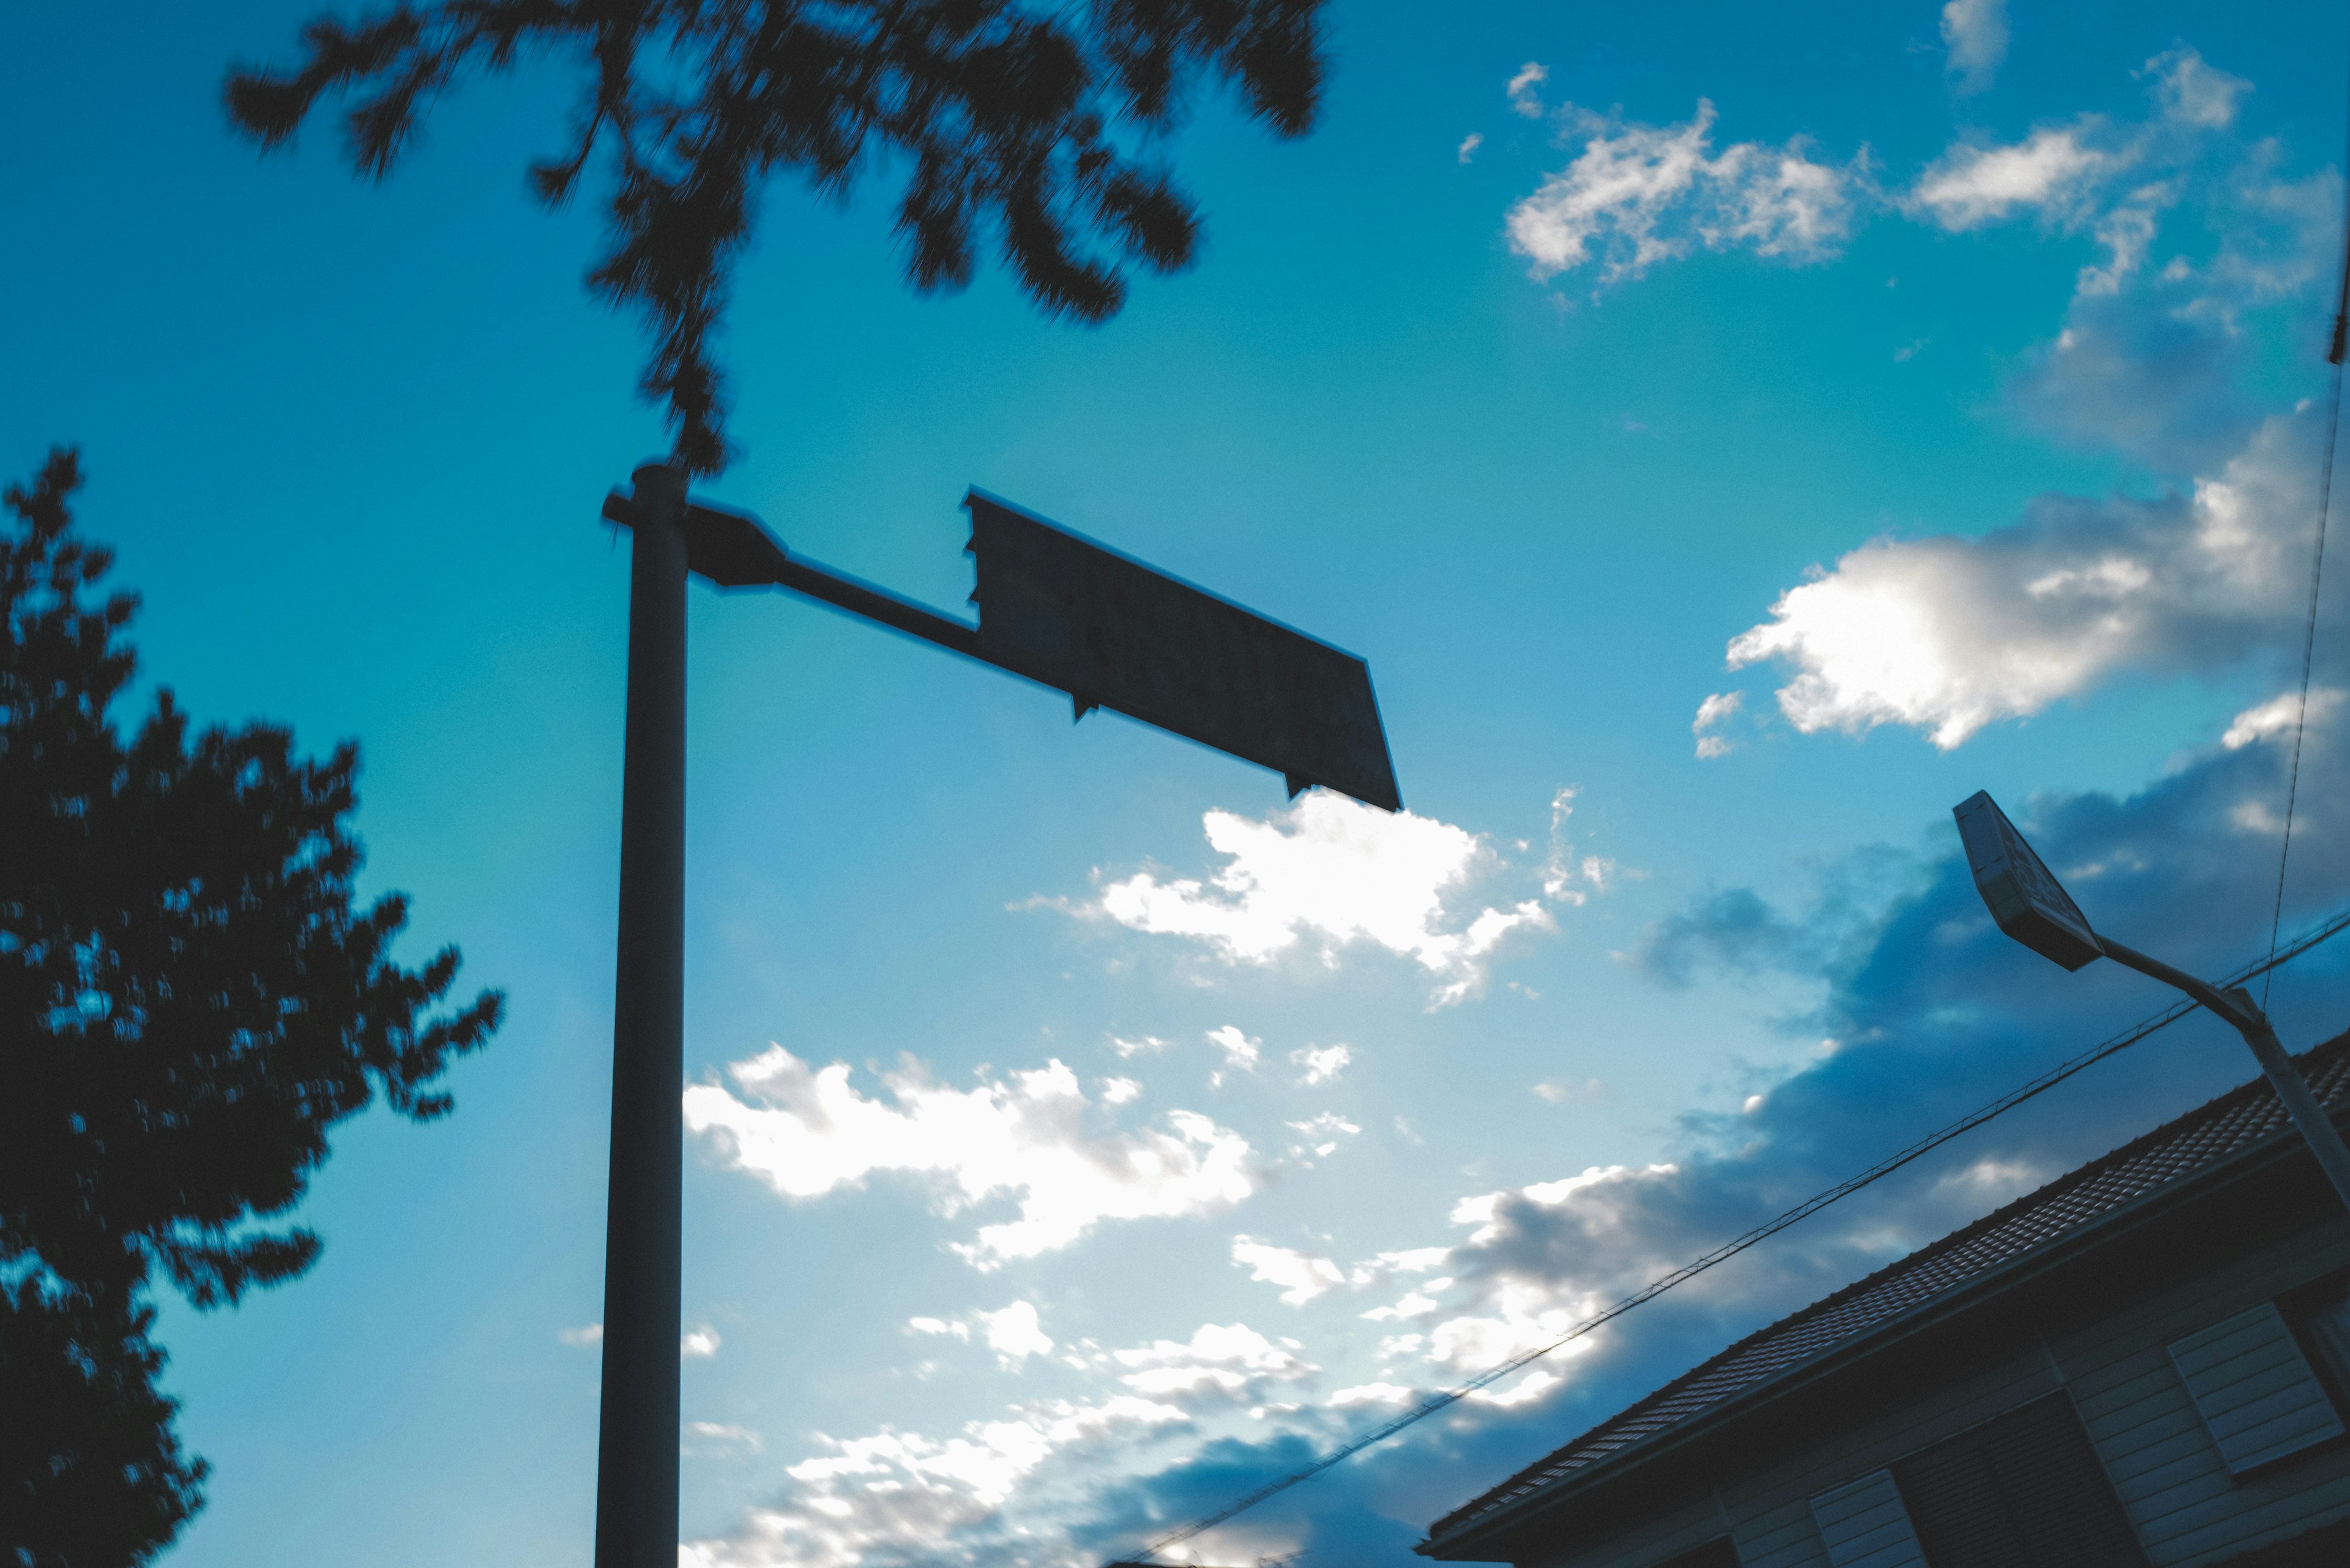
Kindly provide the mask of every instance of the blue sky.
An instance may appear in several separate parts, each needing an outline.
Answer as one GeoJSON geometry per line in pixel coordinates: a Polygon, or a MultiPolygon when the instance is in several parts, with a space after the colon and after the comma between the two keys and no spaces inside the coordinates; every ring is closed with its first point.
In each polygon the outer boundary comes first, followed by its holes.
{"type": "MultiPolygon", "coordinates": [[[[1178,149],[1209,221],[1201,261],[1092,332],[1041,323],[996,274],[944,300],[903,289],[878,190],[845,210],[777,189],[742,274],[728,338],[743,459],[706,493],[758,514],[795,549],[951,608],[969,589],[959,495],[974,483],[1367,657],[1411,816],[1382,819],[1147,730],[775,596],[693,597],[683,1537],[694,1565],[1097,1562],[1514,1349],[2159,1005],[2110,965],[2067,978],[1996,937],[1955,865],[1949,805],[1989,786],[2116,935],[2216,971],[2265,946],[2311,541],[2342,201],[2345,25],[2337,7],[2054,4],[1426,9],[1340,1],[1326,119],[1307,140],[1276,145],[1209,99],[1178,149]]],[[[375,1112],[347,1126],[303,1212],[328,1244],[308,1278],[223,1313],[163,1310],[186,1439],[215,1469],[176,1563],[583,1561],[592,1500],[626,567],[595,507],[662,433],[633,395],[638,339],[579,290],[596,218],[532,206],[520,171],[557,141],[568,86],[547,67],[464,88],[388,185],[354,184],[322,135],[266,161],[227,136],[215,99],[228,61],[283,57],[307,5],[12,8],[0,44],[26,71],[0,107],[5,322],[0,464],[21,477],[55,441],[84,447],[83,521],[143,596],[143,668],[202,718],[287,720],[309,748],[360,740],[369,886],[414,896],[414,951],[451,940],[512,1007],[494,1046],[452,1074],[458,1114],[423,1129],[375,1112]]],[[[2194,1020],[1472,1404],[1195,1542],[1206,1563],[1291,1551],[1400,1565],[1425,1522],[1724,1343],[2249,1075],[2233,1040],[2194,1020]]],[[[2286,929],[2350,894],[2339,594],[2325,595],[2286,929]]],[[[2342,960],[2320,953],[2278,981],[2275,1012],[2296,1046],[2344,1026],[2342,960]]]]}

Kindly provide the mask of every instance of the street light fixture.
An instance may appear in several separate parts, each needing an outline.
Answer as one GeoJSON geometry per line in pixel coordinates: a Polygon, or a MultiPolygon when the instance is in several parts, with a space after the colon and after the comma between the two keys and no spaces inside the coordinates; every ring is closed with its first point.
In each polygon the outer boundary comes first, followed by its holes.
{"type": "Polygon", "coordinates": [[[635,472],[632,493],[608,495],[602,515],[632,530],[613,1081],[595,1568],[676,1568],[678,1546],[685,739],[685,587],[691,575],[726,589],[779,587],[1067,694],[1076,719],[1103,707],[1281,773],[1291,794],[1319,784],[1391,812],[1402,807],[1365,662],[975,490],[967,494],[981,616],[975,626],[791,555],[753,516],[691,502],[683,472],[654,463],[635,472]]]}
{"type": "Polygon", "coordinates": [[[1974,883],[2001,931],[2071,971],[2104,955],[2181,992],[2233,1027],[2244,1040],[2288,1114],[2344,1203],[2350,1209],[2350,1148],[2287,1054],[2262,1011],[2241,986],[2224,991],[2096,932],[2058,881],[1987,792],[1979,792],[1953,809],[1974,883]]]}

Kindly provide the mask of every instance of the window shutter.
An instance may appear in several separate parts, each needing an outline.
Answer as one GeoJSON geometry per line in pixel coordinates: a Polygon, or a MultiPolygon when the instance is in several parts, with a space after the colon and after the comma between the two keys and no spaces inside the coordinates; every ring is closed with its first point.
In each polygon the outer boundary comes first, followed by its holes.
{"type": "Polygon", "coordinates": [[[2146,1560],[2070,1399],[2062,1394],[2047,1397],[1903,1461],[1894,1472],[1927,1558],[1937,1568],[2144,1568],[2146,1560]]]}
{"type": "Polygon", "coordinates": [[[1927,1562],[1889,1470],[1880,1470],[1810,1499],[1812,1514],[1834,1568],[1927,1568],[1927,1562]]]}
{"type": "Polygon", "coordinates": [[[2265,1303],[2170,1345],[2169,1355],[2230,1472],[2240,1474],[2341,1434],[2345,1426],[2274,1303],[2265,1303]]]}

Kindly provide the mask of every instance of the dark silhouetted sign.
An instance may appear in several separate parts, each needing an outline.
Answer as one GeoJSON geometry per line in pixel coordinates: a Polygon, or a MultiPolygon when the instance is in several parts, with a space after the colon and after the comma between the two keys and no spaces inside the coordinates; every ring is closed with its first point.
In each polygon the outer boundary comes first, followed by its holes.
{"type": "Polygon", "coordinates": [[[1071,694],[1079,714],[1098,705],[1282,773],[1291,794],[1317,784],[1388,811],[1400,810],[1400,799],[1365,661],[975,491],[965,498],[972,517],[983,659],[1071,694]]]}
{"type": "Polygon", "coordinates": [[[1979,792],[1953,809],[1972,877],[1983,900],[2002,932],[2072,971],[2105,955],[2088,921],[2041,859],[1986,792],[1979,792]]]}
{"type": "MultiPolygon", "coordinates": [[[[1367,667],[1362,659],[1241,607],[975,490],[964,501],[972,516],[980,623],[976,628],[878,587],[789,554],[755,517],[692,503],[681,514],[689,570],[726,589],[779,586],[1070,694],[1078,718],[1097,707],[1108,709],[1283,774],[1291,795],[1316,784],[1391,812],[1402,807],[1367,667]]],[[[603,504],[606,518],[634,527],[638,503],[616,492],[603,504]]]]}

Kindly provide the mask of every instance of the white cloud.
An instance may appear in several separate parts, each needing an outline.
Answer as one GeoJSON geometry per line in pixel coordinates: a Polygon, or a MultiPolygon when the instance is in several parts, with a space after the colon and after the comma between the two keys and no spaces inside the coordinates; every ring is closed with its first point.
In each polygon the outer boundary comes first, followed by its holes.
{"type": "Polygon", "coordinates": [[[1070,1498],[1093,1496],[1103,1482],[1170,1438],[1191,1432],[1202,1416],[1230,1422],[1296,1404],[1268,1405],[1269,1396],[1310,1385],[1321,1369],[1300,1355],[1298,1341],[1270,1339],[1243,1324],[1208,1324],[1185,1339],[1163,1339],[1086,1358],[1121,1386],[1108,1397],[1091,1400],[1051,1399],[1012,1405],[1000,1418],[970,1421],[947,1438],[889,1428],[846,1440],[818,1434],[819,1453],[785,1468],[785,1488],[749,1511],[731,1536],[689,1542],[680,1550],[680,1568],[845,1568],[909,1553],[970,1555],[949,1543],[993,1545],[977,1555],[988,1561],[1063,1561],[1051,1548],[1072,1522],[1070,1498]]]}
{"type": "Polygon", "coordinates": [[[1260,1061],[1262,1040],[1246,1036],[1237,1026],[1226,1025],[1207,1032],[1207,1038],[1220,1049],[1227,1065],[1236,1070],[1253,1071],[1260,1061]]]}
{"type": "Polygon", "coordinates": [[[1276,1344],[1242,1324],[1201,1324],[1188,1343],[1162,1339],[1147,1345],[1112,1352],[1114,1361],[1128,1369],[1119,1380],[1140,1394],[1155,1398],[1187,1397],[1217,1395],[1236,1398],[1255,1393],[1258,1384],[1302,1381],[1320,1370],[1296,1355],[1297,1341],[1290,1340],[1276,1344]]]}
{"type": "Polygon", "coordinates": [[[711,1359],[715,1357],[723,1343],[721,1336],[707,1324],[687,1331],[681,1337],[680,1350],[681,1359],[711,1359]]]}
{"type": "Polygon", "coordinates": [[[1334,1391],[1326,1402],[1330,1408],[1342,1409],[1367,1404],[1403,1405],[1416,1397],[1417,1391],[1408,1386],[1382,1381],[1375,1381],[1334,1391]]]}
{"type": "Polygon", "coordinates": [[[1544,111],[1537,90],[1548,78],[1548,70],[1539,63],[1529,61],[1507,81],[1505,91],[1511,106],[1515,112],[1528,119],[1540,119],[1544,111]]]}
{"type": "Polygon", "coordinates": [[[1241,1235],[1234,1238],[1232,1248],[1232,1261],[1251,1270],[1251,1279],[1280,1286],[1283,1303],[1300,1307],[1346,1282],[1346,1276],[1334,1261],[1241,1235]]]}
{"type": "Polygon", "coordinates": [[[1153,1053],[1163,1050],[1168,1043],[1160,1037],[1146,1036],[1132,1040],[1113,1036],[1110,1041],[1111,1047],[1123,1058],[1144,1053],[1153,1053]]]}
{"type": "Polygon", "coordinates": [[[1542,884],[1545,895],[1564,904],[1580,907],[1595,893],[1604,892],[1617,874],[1617,862],[1609,857],[1586,855],[1578,862],[1568,830],[1578,792],[1573,785],[1557,789],[1551,804],[1548,852],[1543,867],[1542,884]],[[1588,887],[1576,887],[1578,879],[1588,887]]]}
{"type": "Polygon", "coordinates": [[[1231,963],[1265,963],[1310,935],[1324,939],[1326,961],[1335,962],[1336,947],[1363,940],[1411,958],[1443,981],[1434,998],[1438,1005],[1458,1001],[1482,983],[1486,956],[1513,929],[1550,927],[1551,918],[1537,901],[1523,901],[1509,911],[1488,908],[1461,929],[1448,929],[1443,898],[1489,858],[1479,837],[1459,827],[1409,813],[1386,814],[1325,791],[1314,791],[1268,821],[1253,821],[1225,811],[1209,811],[1202,821],[1209,845],[1230,860],[1207,884],[1140,873],[1103,888],[1098,911],[1136,930],[1194,938],[1231,963]]]}
{"type": "Polygon", "coordinates": [[[1696,756],[1702,760],[1721,757],[1734,749],[1734,743],[1725,737],[1708,732],[1734,716],[1742,705],[1744,693],[1741,691],[1708,695],[1701,702],[1691,725],[1692,733],[1696,736],[1696,756]]]}
{"type": "Polygon", "coordinates": [[[1990,86],[2006,51],[2010,39],[2004,0],[1948,0],[1941,12],[1940,31],[1948,49],[1948,67],[1963,94],[1980,91],[1990,86]]]}
{"type": "Polygon", "coordinates": [[[1114,1076],[1101,1080],[1100,1096],[1104,1104],[1115,1106],[1129,1103],[1140,1096],[1143,1085],[1135,1079],[1119,1076],[1114,1076]]]}
{"type": "Polygon", "coordinates": [[[932,1316],[917,1316],[909,1320],[909,1328],[915,1332],[933,1335],[949,1335],[966,1342],[970,1339],[970,1324],[961,1320],[944,1320],[932,1316]]]}
{"type": "Polygon", "coordinates": [[[763,1450],[762,1434],[744,1426],[692,1420],[685,1425],[688,1436],[722,1448],[737,1444],[756,1453],[763,1450]]]}
{"type": "Polygon", "coordinates": [[[2086,117],[2070,128],[2043,127],[2020,144],[1998,147],[1955,144],[1923,171],[1904,203],[1952,233],[1973,229],[2004,219],[2022,208],[2061,218],[2075,213],[2093,182],[2130,161],[2126,154],[2100,151],[2085,142],[2100,122],[2086,117]]]}
{"type": "Polygon", "coordinates": [[[2239,98],[2253,89],[2250,82],[2210,66],[2194,49],[2180,47],[2149,59],[2141,73],[2156,77],[2158,93],[2166,117],[2181,125],[2204,130],[2226,130],[2234,120],[2239,98]]]}
{"type": "Polygon", "coordinates": [[[1351,1048],[1346,1044],[1338,1044],[1324,1048],[1306,1047],[1291,1053],[1290,1061],[1305,1069],[1301,1083],[1309,1087],[1336,1080],[1352,1061],[1351,1048]]]}
{"type": "Polygon", "coordinates": [[[1952,536],[1872,541],[1779,597],[1771,619],[1729,643],[1731,668],[1780,659],[1797,672],[1776,694],[1782,712],[1799,732],[1860,732],[1887,722],[1919,728],[1941,749],[1953,748],[1993,721],[2033,714],[2056,700],[2080,694],[2125,667],[2216,667],[2241,659],[2290,623],[2305,578],[2307,535],[2314,514],[2307,411],[2272,418],[2219,475],[2156,500],[2043,498],[2022,522],[1973,540],[1952,536]]]}
{"type": "Polygon", "coordinates": [[[1531,1091],[1537,1096],[1551,1104],[1560,1104],[1605,1097],[1608,1085],[1605,1080],[1595,1077],[1580,1081],[1548,1081],[1535,1084],[1531,1091]]]}
{"type": "Polygon", "coordinates": [[[1469,163],[1476,151],[1482,145],[1484,139],[1482,133],[1472,132],[1464,138],[1457,149],[1457,161],[1463,166],[1469,163]]]}
{"type": "Polygon", "coordinates": [[[1292,1158],[1303,1158],[1309,1151],[1315,1158],[1326,1158],[1337,1149],[1339,1137],[1359,1136],[1362,1129],[1347,1118],[1336,1113],[1325,1113],[1308,1120],[1292,1121],[1285,1125],[1303,1135],[1307,1141],[1307,1147],[1292,1147],[1292,1158]]]}
{"type": "Polygon", "coordinates": [[[733,1536],[689,1542],[680,1547],[679,1568],[855,1568],[876,1556],[891,1557],[916,1544],[936,1545],[964,1531],[985,1528],[1024,1483],[1054,1459],[1081,1464],[1119,1441],[1144,1438],[1187,1423],[1187,1412],[1177,1405],[1132,1394],[1092,1403],[1057,1400],[1015,1407],[1001,1419],[971,1422],[945,1439],[891,1429],[845,1440],[818,1436],[825,1452],[785,1469],[791,1486],[780,1501],[752,1509],[733,1536]]]}
{"type": "Polygon", "coordinates": [[[853,1087],[849,1065],[837,1062],[818,1072],[779,1045],[726,1069],[736,1089],[705,1083],[684,1092],[684,1118],[728,1164],[759,1178],[786,1198],[812,1198],[861,1184],[875,1171],[905,1171],[936,1178],[940,1212],[951,1216],[1000,1195],[1018,1198],[1018,1219],[980,1226],[973,1241],[954,1250],[982,1270],[1066,1247],[1105,1220],[1186,1216],[1228,1207],[1252,1195],[1249,1144],[1196,1112],[1172,1111],[1165,1118],[1168,1129],[1097,1133],[1087,1129],[1089,1104],[1071,1070],[1058,1061],[965,1091],[941,1085],[914,1067],[883,1078],[891,1099],[868,1098],[853,1087]]]}
{"type": "Polygon", "coordinates": [[[2158,231],[2158,210],[2168,202],[2171,192],[2164,186],[2154,184],[2134,193],[2133,203],[2116,207],[2098,220],[2095,228],[2096,239],[2108,249],[2106,264],[2084,267],[2076,276],[2076,296],[2086,296],[2118,294],[2129,278],[2141,270],[2158,231]]]}
{"type": "Polygon", "coordinates": [[[1657,263],[1684,254],[1693,241],[1713,250],[1739,248],[1801,262],[1831,255],[1851,232],[1856,198],[1866,189],[1866,162],[1841,167],[1814,162],[1801,137],[1776,147],[1758,142],[1735,143],[1716,157],[1708,156],[1716,110],[1702,99],[1690,121],[1660,129],[1573,110],[1565,113],[1585,145],[1574,161],[1511,209],[1505,222],[1513,248],[1533,262],[1532,275],[1542,280],[1603,258],[1602,285],[1638,275],[1657,263]]]}
{"type": "Polygon", "coordinates": [[[973,1323],[980,1328],[990,1349],[994,1351],[1004,1366],[1016,1369],[1030,1356],[1049,1354],[1055,1342],[1041,1331],[1038,1311],[1030,1302],[1017,1301],[995,1312],[974,1313],[973,1323]]]}
{"type": "MultiPolygon", "coordinates": [[[[2221,737],[2225,748],[2234,751],[2261,741],[2282,738],[2292,733],[2303,717],[2303,703],[2299,691],[2288,691],[2240,712],[2221,737]]],[[[2306,720],[2313,729],[2329,720],[2350,693],[2340,688],[2313,686],[2307,693],[2306,720]]]]}
{"type": "Polygon", "coordinates": [[[558,1330],[556,1337],[564,1345],[576,1347],[582,1347],[600,1345],[603,1337],[603,1326],[600,1321],[576,1327],[567,1327],[558,1330]]]}

